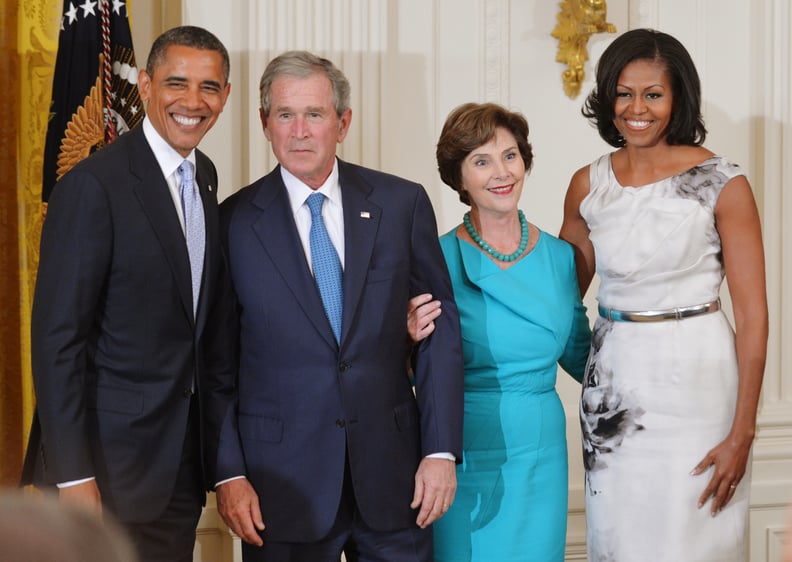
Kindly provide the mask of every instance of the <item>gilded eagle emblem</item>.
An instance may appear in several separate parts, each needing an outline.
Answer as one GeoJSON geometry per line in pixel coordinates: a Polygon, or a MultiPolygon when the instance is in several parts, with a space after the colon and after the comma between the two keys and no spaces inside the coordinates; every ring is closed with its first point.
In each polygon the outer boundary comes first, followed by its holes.
{"type": "Polygon", "coordinates": [[[77,163],[103,146],[105,130],[103,114],[102,83],[100,74],[83,103],[72,116],[64,132],[57,160],[57,176],[58,180],[77,163]]]}

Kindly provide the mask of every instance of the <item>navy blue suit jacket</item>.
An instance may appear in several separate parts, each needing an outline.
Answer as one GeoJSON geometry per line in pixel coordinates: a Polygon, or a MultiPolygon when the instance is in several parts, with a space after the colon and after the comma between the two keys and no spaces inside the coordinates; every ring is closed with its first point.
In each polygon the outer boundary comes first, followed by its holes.
{"type": "Polygon", "coordinates": [[[422,186],[390,175],[339,161],[345,236],[344,305],[340,346],[335,340],[299,238],[279,168],[232,196],[220,206],[231,276],[239,307],[238,407],[225,418],[216,473],[221,479],[245,474],[259,494],[265,527],[264,540],[314,542],[329,532],[339,506],[347,457],[358,508],[367,525],[382,532],[414,526],[417,513],[410,509],[416,468],[424,455],[446,451],[461,459],[463,400],[463,372],[459,320],[446,265],[438,242],[435,216],[422,186]],[[409,297],[428,291],[443,302],[435,333],[420,344],[415,356],[416,384],[415,394],[406,375],[407,340],[406,315],[409,297]]]}
{"type": "MultiPolygon", "coordinates": [[[[206,220],[206,248],[201,295],[195,320],[193,316],[189,260],[185,240],[167,183],[142,131],[140,126],[77,165],[56,184],[43,226],[40,259],[32,313],[32,365],[37,409],[23,471],[23,483],[47,485],[95,476],[105,505],[123,521],[144,522],[157,518],[170,500],[178,470],[187,426],[191,387],[203,398],[214,377],[228,376],[230,355],[216,319],[229,301],[224,294],[224,261],[220,244],[215,168],[206,156],[197,151],[196,179],[203,201],[206,220]]],[[[208,485],[215,475],[204,473],[208,485]]],[[[217,437],[204,440],[214,445],[217,437]]]]}

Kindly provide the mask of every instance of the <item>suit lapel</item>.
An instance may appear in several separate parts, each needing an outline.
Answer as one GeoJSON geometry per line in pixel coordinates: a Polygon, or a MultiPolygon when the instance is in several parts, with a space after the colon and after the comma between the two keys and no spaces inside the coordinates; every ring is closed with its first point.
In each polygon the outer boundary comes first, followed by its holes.
{"type": "Polygon", "coordinates": [[[302,310],[331,346],[337,345],[312,274],[308,265],[294,220],[286,189],[280,174],[280,167],[276,169],[264,178],[251,202],[256,207],[260,210],[260,215],[253,225],[253,229],[262,247],[285,282],[294,295],[302,310]]]}
{"type": "Polygon", "coordinates": [[[345,163],[339,160],[339,179],[343,201],[345,249],[344,286],[344,306],[342,326],[342,343],[346,337],[355,317],[362,292],[365,283],[382,213],[381,208],[367,199],[372,188],[367,184],[345,163]]]}
{"type": "Polygon", "coordinates": [[[130,171],[139,180],[134,189],[135,193],[148,220],[157,237],[174,276],[185,312],[189,318],[193,318],[192,309],[192,293],[189,260],[185,240],[169,189],[154,155],[144,137],[142,127],[138,127],[126,134],[136,135],[130,145],[130,171]]]}

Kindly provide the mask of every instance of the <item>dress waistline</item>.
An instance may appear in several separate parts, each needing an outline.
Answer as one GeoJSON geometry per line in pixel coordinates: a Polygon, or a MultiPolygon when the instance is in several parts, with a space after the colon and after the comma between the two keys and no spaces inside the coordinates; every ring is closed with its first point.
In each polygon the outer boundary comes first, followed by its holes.
{"type": "Polygon", "coordinates": [[[635,311],[624,311],[608,308],[601,305],[598,306],[599,315],[611,321],[624,322],[655,322],[671,320],[679,320],[699,315],[718,311],[720,308],[720,298],[708,303],[663,310],[635,311]]]}

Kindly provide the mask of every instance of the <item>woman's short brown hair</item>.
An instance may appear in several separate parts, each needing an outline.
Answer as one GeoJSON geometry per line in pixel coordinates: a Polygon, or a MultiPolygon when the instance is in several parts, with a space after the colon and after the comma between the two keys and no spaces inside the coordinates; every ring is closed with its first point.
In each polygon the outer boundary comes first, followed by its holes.
{"type": "Polygon", "coordinates": [[[490,141],[495,137],[497,128],[504,128],[514,136],[521,156],[525,165],[526,172],[530,171],[533,159],[532,147],[528,140],[529,127],[526,118],[518,112],[512,112],[497,104],[491,103],[466,103],[455,108],[447,117],[437,144],[436,157],[441,180],[459,193],[460,202],[470,205],[470,200],[462,185],[462,162],[475,149],[490,141]]]}

